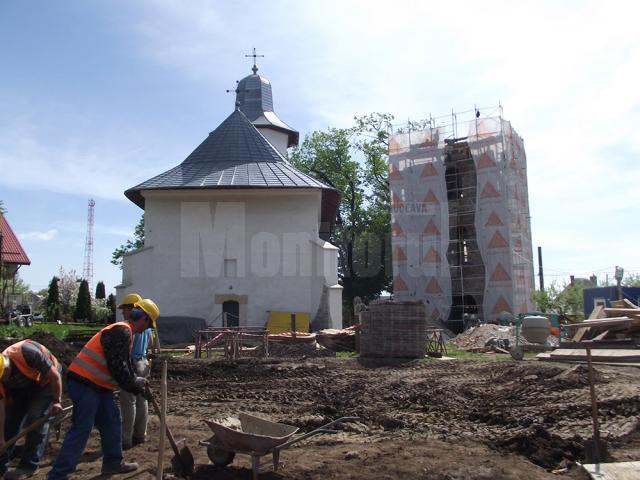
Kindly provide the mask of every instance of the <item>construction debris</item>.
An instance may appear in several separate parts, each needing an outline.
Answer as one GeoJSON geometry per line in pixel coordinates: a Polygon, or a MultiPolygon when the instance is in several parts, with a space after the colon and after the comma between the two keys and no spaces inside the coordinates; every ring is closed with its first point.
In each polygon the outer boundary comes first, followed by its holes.
{"type": "Polygon", "coordinates": [[[356,339],[359,326],[353,326],[345,329],[324,329],[316,333],[316,339],[319,344],[328,349],[335,352],[355,352],[357,343],[356,339]]]}
{"type": "MultiPolygon", "coordinates": [[[[516,344],[515,327],[511,326],[500,326],[493,324],[485,324],[468,329],[449,341],[462,350],[471,351],[492,350],[492,344],[502,348],[506,345],[504,340],[507,340],[509,346],[516,344]]],[[[526,345],[530,343],[520,334],[518,341],[519,344],[526,345]]]]}
{"type": "Polygon", "coordinates": [[[592,348],[635,348],[640,342],[640,308],[627,301],[618,303],[619,307],[607,308],[600,306],[594,309],[589,318],[583,322],[566,326],[568,327],[570,341],[561,343],[561,348],[576,348],[588,346],[592,348]]]}
{"type": "MultiPolygon", "coordinates": [[[[592,357],[594,362],[605,363],[636,363],[640,362],[640,349],[605,349],[600,348],[591,350],[592,357]]],[[[538,360],[553,361],[587,361],[587,356],[586,349],[570,349],[560,348],[548,353],[542,353],[537,355],[538,360]]]]}

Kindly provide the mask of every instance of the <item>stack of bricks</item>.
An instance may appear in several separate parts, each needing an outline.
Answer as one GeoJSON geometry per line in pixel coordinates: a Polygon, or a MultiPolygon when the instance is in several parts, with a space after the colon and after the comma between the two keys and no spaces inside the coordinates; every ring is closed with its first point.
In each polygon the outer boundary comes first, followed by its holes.
{"type": "Polygon", "coordinates": [[[425,308],[423,302],[388,302],[372,303],[368,311],[360,312],[361,331],[360,336],[360,356],[365,357],[404,358],[421,358],[425,356],[427,337],[427,322],[425,308]]]}

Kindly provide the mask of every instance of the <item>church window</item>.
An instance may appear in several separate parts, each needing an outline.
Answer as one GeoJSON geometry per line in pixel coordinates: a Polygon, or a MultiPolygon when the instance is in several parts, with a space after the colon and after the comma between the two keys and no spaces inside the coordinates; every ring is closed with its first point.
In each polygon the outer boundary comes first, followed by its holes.
{"type": "Polygon", "coordinates": [[[228,278],[236,277],[237,275],[237,260],[235,259],[225,259],[224,262],[224,276],[228,278]]]}

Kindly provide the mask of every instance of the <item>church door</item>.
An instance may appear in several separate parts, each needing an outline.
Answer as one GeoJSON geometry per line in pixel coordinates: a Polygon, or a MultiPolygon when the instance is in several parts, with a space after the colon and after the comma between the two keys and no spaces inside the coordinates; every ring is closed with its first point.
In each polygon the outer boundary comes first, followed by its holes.
{"type": "Polygon", "coordinates": [[[230,300],[224,302],[222,306],[223,314],[226,318],[227,321],[226,326],[231,327],[235,327],[239,326],[239,302],[230,300]]]}

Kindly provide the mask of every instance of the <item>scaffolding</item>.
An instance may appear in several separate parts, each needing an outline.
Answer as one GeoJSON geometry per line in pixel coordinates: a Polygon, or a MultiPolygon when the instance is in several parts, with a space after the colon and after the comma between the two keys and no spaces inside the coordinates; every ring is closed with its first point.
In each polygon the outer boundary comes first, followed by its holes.
{"type": "Polygon", "coordinates": [[[389,145],[389,176],[392,198],[392,231],[394,282],[394,295],[401,300],[424,300],[430,319],[447,322],[452,329],[460,330],[466,318],[479,317],[489,321],[506,311],[513,314],[532,310],[530,294],[533,289],[533,269],[525,151],[522,140],[503,117],[501,106],[482,110],[492,112],[484,117],[479,109],[428,119],[418,131],[410,127],[391,135],[389,145]]]}

